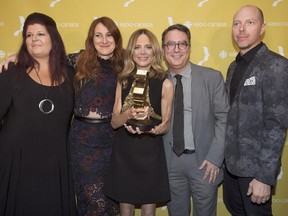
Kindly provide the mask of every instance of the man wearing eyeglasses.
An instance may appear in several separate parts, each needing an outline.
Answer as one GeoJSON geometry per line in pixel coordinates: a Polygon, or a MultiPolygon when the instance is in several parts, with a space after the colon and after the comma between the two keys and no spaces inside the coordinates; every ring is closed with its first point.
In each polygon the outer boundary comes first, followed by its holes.
{"type": "Polygon", "coordinates": [[[170,130],[164,137],[164,142],[166,154],[171,194],[171,200],[168,205],[169,216],[189,216],[191,211],[190,198],[192,194],[193,216],[211,216],[216,215],[217,197],[218,186],[223,178],[223,172],[222,167],[224,155],[224,143],[226,118],[229,107],[227,96],[225,90],[223,77],[220,72],[212,69],[196,65],[190,62],[191,44],[190,46],[191,36],[189,29],[185,26],[180,24],[169,26],[162,34],[162,44],[165,60],[168,67],[168,76],[173,82],[175,89],[174,108],[170,130]]]}

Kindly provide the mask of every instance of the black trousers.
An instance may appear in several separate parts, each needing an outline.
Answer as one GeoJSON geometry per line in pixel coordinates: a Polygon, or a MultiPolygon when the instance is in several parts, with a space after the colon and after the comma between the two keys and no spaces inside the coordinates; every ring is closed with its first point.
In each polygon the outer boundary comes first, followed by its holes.
{"type": "Polygon", "coordinates": [[[265,204],[257,204],[252,202],[250,196],[246,195],[248,190],[249,184],[254,178],[250,177],[238,177],[232,174],[225,168],[224,172],[223,189],[223,197],[224,203],[228,211],[234,216],[272,216],[272,196],[265,204]]]}

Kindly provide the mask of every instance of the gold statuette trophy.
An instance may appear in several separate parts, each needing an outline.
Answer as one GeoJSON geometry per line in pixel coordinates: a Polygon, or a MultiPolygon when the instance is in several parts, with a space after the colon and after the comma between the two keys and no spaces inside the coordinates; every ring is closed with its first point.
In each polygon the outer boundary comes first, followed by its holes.
{"type": "MultiPolygon", "coordinates": [[[[137,126],[141,131],[149,132],[153,127],[161,123],[161,116],[155,114],[150,102],[149,95],[149,75],[146,70],[137,70],[136,75],[129,94],[130,98],[128,96],[128,101],[130,100],[130,106],[131,108],[131,104],[135,108],[143,108],[148,106],[149,108],[148,115],[146,119],[142,120],[128,119],[127,124],[132,126],[135,130],[137,126]]],[[[124,105],[126,101],[127,100],[125,100],[124,105]]]]}

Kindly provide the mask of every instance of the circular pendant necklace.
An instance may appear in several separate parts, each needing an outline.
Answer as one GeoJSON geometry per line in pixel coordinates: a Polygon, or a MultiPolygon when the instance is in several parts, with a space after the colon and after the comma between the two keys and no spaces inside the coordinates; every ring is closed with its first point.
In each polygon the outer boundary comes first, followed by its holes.
{"type": "Polygon", "coordinates": [[[45,114],[49,114],[53,112],[54,110],[54,102],[53,104],[52,100],[48,99],[48,95],[49,89],[46,91],[41,79],[39,75],[39,71],[35,69],[36,74],[40,82],[44,92],[45,96],[45,98],[44,99],[40,101],[38,106],[40,111],[45,114]]]}

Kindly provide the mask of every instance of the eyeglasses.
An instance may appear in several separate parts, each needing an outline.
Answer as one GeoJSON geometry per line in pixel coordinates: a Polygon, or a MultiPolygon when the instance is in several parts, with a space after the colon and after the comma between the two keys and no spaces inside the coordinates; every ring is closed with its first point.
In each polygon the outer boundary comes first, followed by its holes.
{"type": "Polygon", "coordinates": [[[165,44],[163,45],[166,46],[168,50],[174,50],[176,47],[177,44],[179,50],[183,50],[186,49],[187,45],[188,47],[189,45],[187,41],[181,41],[177,43],[174,41],[169,41],[165,44]]]}

